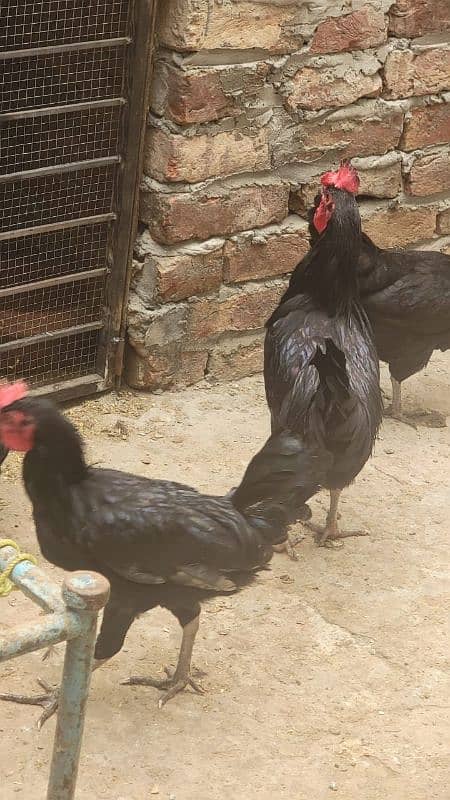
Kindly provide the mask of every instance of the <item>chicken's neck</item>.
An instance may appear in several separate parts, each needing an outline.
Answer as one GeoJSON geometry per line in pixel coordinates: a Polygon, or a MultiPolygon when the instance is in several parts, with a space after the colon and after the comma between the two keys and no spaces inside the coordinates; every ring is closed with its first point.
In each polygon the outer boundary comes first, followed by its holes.
{"type": "Polygon", "coordinates": [[[283,298],[284,301],[300,293],[308,294],[317,306],[324,309],[331,317],[340,314],[350,315],[355,307],[359,307],[359,298],[357,270],[361,247],[361,226],[358,208],[355,199],[346,193],[336,190],[336,210],[322,235],[316,239],[309,253],[293,272],[288,289],[283,298]]]}
{"type": "Polygon", "coordinates": [[[24,479],[27,490],[32,486],[33,492],[54,494],[82,481],[87,475],[88,470],[84,457],[80,439],[78,433],[68,420],[58,413],[47,429],[39,432],[34,447],[25,455],[23,470],[24,479]]]}

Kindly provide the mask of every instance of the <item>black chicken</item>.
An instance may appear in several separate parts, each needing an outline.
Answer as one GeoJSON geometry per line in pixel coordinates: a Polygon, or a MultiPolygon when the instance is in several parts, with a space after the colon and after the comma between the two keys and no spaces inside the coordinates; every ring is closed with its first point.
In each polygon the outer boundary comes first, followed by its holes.
{"type": "Polygon", "coordinates": [[[9,452],[10,451],[1,445],[0,446],[0,467],[1,467],[7,456],[9,452]]]}
{"type": "MultiPolygon", "coordinates": [[[[357,269],[361,301],[371,323],[379,358],[388,364],[392,383],[392,406],[386,413],[399,420],[414,425],[402,412],[401,383],[425,367],[435,349],[443,351],[450,347],[450,256],[441,253],[398,249],[388,250],[378,248],[367,235],[363,233],[357,269]]],[[[315,200],[315,206],[310,215],[310,232],[312,245],[320,236],[313,219],[322,199],[320,193],[315,200]]],[[[436,411],[429,415],[429,423],[433,426],[442,427],[446,425],[445,417],[436,411]]],[[[344,202],[339,195],[335,203],[344,202]]],[[[294,272],[292,280],[296,281],[294,272]]]]}
{"type": "MultiPolygon", "coordinates": [[[[139,614],[159,605],[172,612],[184,628],[177,670],[165,680],[137,677],[131,678],[125,683],[150,685],[168,690],[160,699],[160,706],[188,685],[200,690],[190,675],[191,656],[198,627],[201,600],[212,595],[236,590],[250,580],[255,570],[264,567],[272,557],[272,544],[285,539],[289,516],[283,500],[287,492],[301,496],[305,473],[314,484],[315,473],[321,471],[320,458],[306,460],[302,440],[287,433],[271,438],[251,462],[239,487],[228,497],[206,496],[187,486],[106,469],[88,467],[84,459],[80,437],[72,425],[49,400],[27,397],[23,383],[0,387],[0,441],[9,448],[25,452],[23,475],[25,486],[32,503],[37,535],[42,554],[50,562],[66,570],[91,569],[102,573],[111,582],[111,592],[96,645],[94,668],[120,651],[130,625],[139,614]]],[[[57,693],[33,698],[2,694],[1,699],[38,704],[44,707],[41,723],[57,708],[57,693]]]]}
{"type": "MultiPolygon", "coordinates": [[[[303,441],[306,451],[326,466],[317,482],[331,491],[331,502],[325,528],[311,527],[319,533],[319,543],[351,535],[362,535],[363,531],[340,532],[337,520],[338,501],[341,490],[352,482],[370,456],[381,420],[382,404],[379,382],[378,360],[369,325],[359,300],[356,270],[360,253],[360,217],[354,194],[359,179],[355,170],[345,163],[337,173],[326,173],[321,180],[323,186],[320,203],[315,213],[315,223],[321,234],[309,252],[296,268],[288,288],[266,326],[264,374],[267,400],[270,408],[273,435],[286,431],[295,432],[303,441]]],[[[305,493],[303,486],[299,502],[304,503],[305,493]]],[[[315,492],[311,484],[309,497],[315,492]]]]}

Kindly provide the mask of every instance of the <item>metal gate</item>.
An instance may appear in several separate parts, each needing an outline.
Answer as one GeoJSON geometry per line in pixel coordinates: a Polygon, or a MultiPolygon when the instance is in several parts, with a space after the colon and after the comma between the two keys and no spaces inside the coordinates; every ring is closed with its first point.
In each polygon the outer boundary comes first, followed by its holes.
{"type": "Polygon", "coordinates": [[[1,0],[0,27],[0,378],[22,378],[45,393],[54,392],[67,398],[111,387],[122,366],[124,317],[129,268],[137,211],[137,200],[154,10],[151,0],[1,0]]]}

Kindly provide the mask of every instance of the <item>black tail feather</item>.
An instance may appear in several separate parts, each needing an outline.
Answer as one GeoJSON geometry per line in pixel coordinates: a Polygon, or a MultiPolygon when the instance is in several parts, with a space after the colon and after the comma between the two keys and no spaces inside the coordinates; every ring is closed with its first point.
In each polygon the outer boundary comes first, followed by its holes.
{"type": "Polygon", "coordinates": [[[243,513],[255,505],[262,504],[268,508],[272,505],[280,506],[286,504],[286,518],[292,518],[292,510],[288,510],[294,501],[298,519],[303,515],[299,510],[309,497],[318,491],[328,465],[328,454],[313,453],[305,444],[300,437],[288,431],[271,436],[263,447],[254,457],[248,466],[241,483],[230,498],[234,506],[243,513]]]}

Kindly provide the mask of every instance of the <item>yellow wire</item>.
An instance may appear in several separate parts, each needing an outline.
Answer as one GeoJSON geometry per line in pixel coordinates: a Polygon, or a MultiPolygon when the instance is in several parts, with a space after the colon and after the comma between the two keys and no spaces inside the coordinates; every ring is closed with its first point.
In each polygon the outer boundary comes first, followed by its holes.
{"type": "Polygon", "coordinates": [[[15,567],[20,563],[24,561],[29,561],[37,565],[37,560],[33,555],[26,553],[20,553],[20,548],[14,540],[8,539],[0,539],[0,549],[9,546],[16,550],[17,556],[9,562],[5,570],[0,575],[0,597],[4,597],[8,595],[17,588],[10,577],[15,567]]]}

